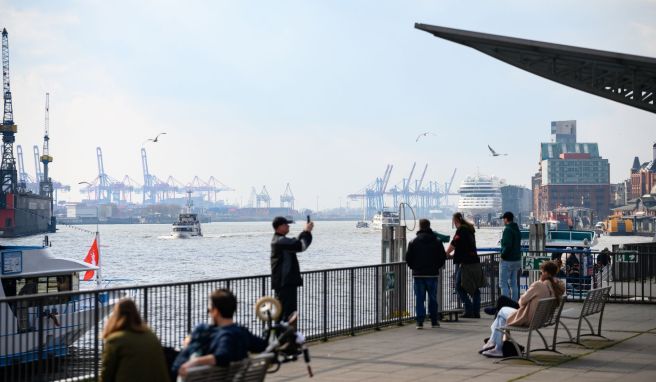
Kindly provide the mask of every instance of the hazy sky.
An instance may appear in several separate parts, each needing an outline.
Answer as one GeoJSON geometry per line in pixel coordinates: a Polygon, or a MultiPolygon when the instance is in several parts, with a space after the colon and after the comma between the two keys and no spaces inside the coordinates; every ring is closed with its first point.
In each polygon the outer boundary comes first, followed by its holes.
{"type": "Polygon", "coordinates": [[[510,183],[529,186],[531,175],[537,170],[539,143],[549,140],[550,120],[577,119],[579,141],[598,141],[602,155],[610,160],[612,182],[626,178],[635,154],[645,161],[651,158],[651,145],[656,138],[656,115],[565,87],[522,71],[473,50],[413,29],[416,22],[655,57],[656,53],[656,0],[578,1],[284,1],[0,1],[0,25],[10,33],[11,79],[18,142],[25,149],[27,166],[33,173],[32,145],[42,143],[45,92],[51,92],[51,131],[52,177],[77,189],[61,199],[79,200],[77,181],[91,181],[97,174],[95,147],[102,146],[106,172],[117,180],[126,175],[143,182],[139,150],[145,138],[167,131],[160,143],[147,145],[150,171],[164,180],[170,175],[186,183],[196,175],[207,180],[211,174],[236,190],[223,197],[246,203],[252,186],[267,186],[276,207],[286,183],[290,182],[299,207],[326,208],[346,203],[346,195],[360,190],[394,163],[391,186],[407,176],[413,161],[430,166],[426,177],[443,183],[457,166],[456,183],[477,171],[505,178],[510,183]],[[490,158],[487,144],[510,156],[490,158]],[[416,135],[425,131],[437,133],[415,144],[416,135]]]}

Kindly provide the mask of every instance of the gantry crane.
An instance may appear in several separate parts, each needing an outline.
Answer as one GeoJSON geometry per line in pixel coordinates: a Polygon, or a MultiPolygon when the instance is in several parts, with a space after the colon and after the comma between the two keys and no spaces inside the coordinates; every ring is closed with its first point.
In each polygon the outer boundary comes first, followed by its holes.
{"type": "Polygon", "coordinates": [[[284,208],[285,207],[286,207],[292,210],[294,209],[294,205],[295,199],[289,183],[287,183],[286,187],[283,193],[280,197],[280,206],[284,208]]]}

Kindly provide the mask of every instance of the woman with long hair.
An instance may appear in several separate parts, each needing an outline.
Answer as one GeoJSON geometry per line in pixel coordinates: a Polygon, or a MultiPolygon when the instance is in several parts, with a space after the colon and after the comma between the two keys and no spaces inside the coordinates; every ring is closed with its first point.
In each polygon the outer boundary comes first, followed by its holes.
{"type": "Polygon", "coordinates": [[[150,381],[157,382],[170,380],[162,348],[158,339],[155,335],[143,321],[135,304],[131,299],[121,299],[115,306],[111,315],[106,324],[103,332],[104,346],[102,357],[101,381],[107,382],[120,381],[150,381]]]}
{"type": "Polygon", "coordinates": [[[527,292],[522,295],[519,300],[519,309],[508,307],[501,308],[491,326],[491,334],[488,341],[481,350],[481,353],[489,357],[503,357],[503,342],[502,333],[497,329],[502,327],[511,325],[516,326],[528,326],[530,323],[536,311],[539,300],[544,298],[555,297],[558,305],[563,297],[565,289],[561,282],[556,277],[558,270],[558,265],[552,261],[542,262],[540,268],[541,272],[540,279],[531,284],[527,292]]]}
{"type": "Polygon", "coordinates": [[[476,248],[475,231],[473,224],[467,221],[459,211],[453,215],[452,222],[456,228],[456,232],[446,252],[448,257],[453,259],[454,264],[456,265],[455,282],[455,288],[457,293],[465,308],[465,314],[461,317],[470,318],[480,318],[480,309],[481,297],[479,288],[485,285],[485,280],[480,263],[476,248]]]}

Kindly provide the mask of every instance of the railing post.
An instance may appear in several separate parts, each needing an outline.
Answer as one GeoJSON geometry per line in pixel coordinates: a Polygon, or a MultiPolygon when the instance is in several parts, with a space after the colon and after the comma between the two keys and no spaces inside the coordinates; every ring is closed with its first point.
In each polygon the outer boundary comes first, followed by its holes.
{"type": "Polygon", "coordinates": [[[354,327],[355,307],[355,301],[354,294],[355,296],[354,275],[354,270],[355,269],[351,268],[349,274],[350,272],[350,332],[351,336],[355,335],[354,327]]]}
{"type": "Polygon", "coordinates": [[[94,293],[94,374],[97,381],[100,375],[99,371],[100,357],[99,340],[100,334],[99,330],[100,320],[99,304],[100,304],[99,298],[99,294],[96,290],[94,293]]]}
{"type": "Polygon", "coordinates": [[[402,318],[404,311],[405,305],[402,309],[402,293],[405,288],[402,288],[401,283],[406,281],[401,274],[401,268],[397,263],[395,266],[396,270],[396,274],[398,274],[398,278],[397,282],[395,286],[397,289],[397,310],[398,322],[398,326],[403,326],[402,318]]]}
{"type": "Polygon", "coordinates": [[[188,285],[187,283],[187,328],[186,332],[191,334],[192,326],[192,286],[190,282],[188,285]]]}
{"type": "Polygon", "coordinates": [[[323,291],[322,295],[323,303],[323,314],[322,318],[323,334],[323,341],[327,341],[328,338],[327,333],[328,302],[327,303],[328,289],[327,271],[322,271],[323,291]]]}
{"type": "Polygon", "coordinates": [[[38,304],[37,316],[38,318],[38,345],[37,349],[38,353],[37,357],[37,376],[38,374],[37,380],[42,381],[46,381],[44,370],[43,360],[44,344],[43,345],[44,337],[44,321],[43,300],[44,299],[40,298],[38,304]]]}
{"type": "Polygon", "coordinates": [[[144,287],[143,291],[144,295],[144,300],[142,309],[143,311],[143,320],[147,322],[148,320],[148,287],[144,287]]]}
{"type": "Polygon", "coordinates": [[[381,296],[380,292],[382,285],[380,278],[380,266],[375,266],[375,280],[374,284],[375,294],[375,330],[380,330],[380,302],[381,296]]]}

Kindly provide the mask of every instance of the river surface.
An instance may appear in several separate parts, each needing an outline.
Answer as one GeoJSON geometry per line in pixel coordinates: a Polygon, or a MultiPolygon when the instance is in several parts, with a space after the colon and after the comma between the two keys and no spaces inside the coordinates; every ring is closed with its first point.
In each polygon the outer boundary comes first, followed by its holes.
{"type": "MultiPolygon", "coordinates": [[[[174,239],[169,235],[171,226],[163,224],[100,225],[100,248],[104,278],[111,281],[110,286],[160,283],[257,275],[270,273],[269,259],[272,230],[270,222],[217,222],[203,224],[203,237],[188,239],[174,239]]],[[[299,255],[301,270],[310,270],[376,264],[381,263],[381,232],[368,229],[356,229],[355,222],[343,221],[320,221],[315,223],[313,243],[307,251],[299,255]]],[[[59,225],[57,234],[48,234],[52,244],[52,251],[55,256],[79,260],[83,260],[93,240],[96,225],[64,226],[59,225]]],[[[478,247],[496,247],[501,234],[501,228],[480,228],[476,234],[478,247]]],[[[650,241],[650,238],[628,237],[601,237],[597,247],[601,248],[616,243],[650,241]]],[[[40,245],[44,235],[2,240],[4,245],[40,245]]],[[[432,221],[433,230],[452,236],[455,231],[451,226],[450,220],[432,221]]],[[[302,228],[302,224],[292,224],[290,235],[296,235],[302,228]]],[[[415,232],[408,232],[408,239],[415,237],[415,232]]],[[[413,222],[407,222],[411,229],[413,222]]]]}

